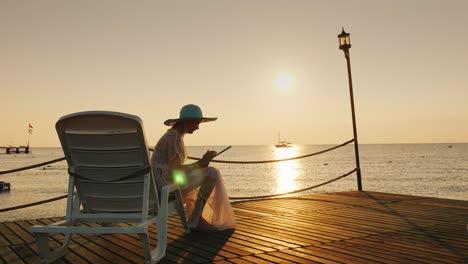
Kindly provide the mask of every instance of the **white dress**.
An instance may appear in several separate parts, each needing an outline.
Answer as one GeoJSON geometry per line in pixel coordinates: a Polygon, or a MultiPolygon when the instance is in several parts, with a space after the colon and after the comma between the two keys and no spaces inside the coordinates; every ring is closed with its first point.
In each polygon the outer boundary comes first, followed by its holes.
{"type": "MultiPolygon", "coordinates": [[[[235,228],[236,223],[233,210],[219,170],[213,167],[192,170],[189,175],[186,175],[186,181],[181,187],[183,198],[186,205],[187,212],[189,219],[189,227],[196,228],[203,230],[216,231],[235,228]],[[207,201],[202,212],[194,212],[195,204],[198,198],[202,198],[207,201]],[[199,193],[201,183],[206,184],[212,184],[215,186],[210,193],[199,193]]],[[[174,182],[171,174],[167,169],[169,162],[178,156],[182,164],[186,161],[187,154],[182,135],[175,129],[169,129],[161,138],[156,145],[151,160],[152,165],[155,172],[156,180],[159,186],[163,186],[174,182]]]]}

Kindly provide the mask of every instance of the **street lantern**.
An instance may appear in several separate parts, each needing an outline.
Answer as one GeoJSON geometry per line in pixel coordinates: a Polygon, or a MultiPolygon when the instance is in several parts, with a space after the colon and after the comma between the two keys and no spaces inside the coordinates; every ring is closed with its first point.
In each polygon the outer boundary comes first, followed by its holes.
{"type": "Polygon", "coordinates": [[[345,32],[344,29],[345,28],[342,28],[342,32],[338,35],[339,43],[339,49],[344,50],[348,50],[350,47],[351,49],[350,34],[345,32]]]}
{"type": "Polygon", "coordinates": [[[351,67],[349,51],[351,47],[350,34],[345,32],[343,27],[342,32],[338,35],[339,43],[339,49],[343,50],[347,62],[347,66],[349,86],[349,90],[351,106],[352,119],[353,129],[355,151],[356,167],[357,178],[358,190],[362,191],[361,171],[360,166],[359,155],[358,140],[357,133],[356,120],[354,102],[353,88],[351,71],[351,67]]]}

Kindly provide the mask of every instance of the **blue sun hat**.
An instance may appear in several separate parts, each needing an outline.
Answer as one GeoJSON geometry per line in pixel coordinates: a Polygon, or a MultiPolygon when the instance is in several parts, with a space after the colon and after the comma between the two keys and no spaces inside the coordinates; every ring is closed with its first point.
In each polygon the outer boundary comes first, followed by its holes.
{"type": "Polygon", "coordinates": [[[208,122],[217,120],[217,117],[203,117],[202,109],[198,106],[193,104],[189,104],[187,105],[186,105],[181,108],[179,118],[175,119],[168,119],[163,123],[167,126],[173,126],[176,122],[180,121],[189,120],[200,120],[200,122],[208,122]]]}

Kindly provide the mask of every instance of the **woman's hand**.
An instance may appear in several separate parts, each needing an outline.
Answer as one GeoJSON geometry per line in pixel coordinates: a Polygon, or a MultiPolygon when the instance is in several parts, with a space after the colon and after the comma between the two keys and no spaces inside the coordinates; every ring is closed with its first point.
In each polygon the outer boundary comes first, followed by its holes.
{"type": "Polygon", "coordinates": [[[207,150],[207,152],[203,155],[202,159],[207,159],[205,160],[211,161],[217,153],[217,151],[211,150],[207,150]]]}
{"type": "Polygon", "coordinates": [[[202,168],[208,167],[209,164],[214,157],[215,155],[216,157],[217,152],[212,150],[207,150],[207,152],[205,153],[200,161],[200,164],[202,168]]]}

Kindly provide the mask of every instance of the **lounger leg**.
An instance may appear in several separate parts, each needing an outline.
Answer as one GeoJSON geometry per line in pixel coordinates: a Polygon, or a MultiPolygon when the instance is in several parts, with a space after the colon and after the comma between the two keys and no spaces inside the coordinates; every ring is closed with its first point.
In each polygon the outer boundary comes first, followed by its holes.
{"type": "Polygon", "coordinates": [[[158,226],[158,237],[157,246],[155,249],[151,250],[150,240],[149,237],[148,233],[142,233],[138,234],[142,243],[143,247],[143,251],[145,256],[145,264],[153,264],[159,262],[165,256],[166,242],[167,241],[163,241],[160,237],[160,231],[158,226]]]}
{"type": "Polygon", "coordinates": [[[69,244],[71,240],[71,235],[73,234],[69,233],[67,234],[65,234],[65,236],[62,248],[64,248],[68,247],[68,243],[69,244]]]}
{"type": "Polygon", "coordinates": [[[152,252],[153,254],[152,259],[155,263],[164,258],[166,252],[167,242],[167,212],[165,212],[160,215],[158,215],[158,217],[156,221],[157,229],[157,245],[156,249],[152,252]]]}
{"type": "Polygon", "coordinates": [[[36,233],[37,243],[39,256],[40,258],[40,263],[43,264],[48,263],[47,260],[47,256],[51,253],[49,245],[49,234],[47,233],[36,233]]]}
{"type": "Polygon", "coordinates": [[[137,234],[139,235],[143,248],[143,250],[145,258],[145,263],[148,264],[152,263],[151,260],[151,253],[149,237],[148,233],[141,233],[137,234]]]}
{"type": "MultiPolygon", "coordinates": [[[[160,209],[156,218],[157,238],[157,244],[156,248],[151,251],[151,263],[156,263],[161,260],[165,256],[167,244],[167,230],[168,208],[168,197],[167,192],[163,192],[162,199],[162,203],[160,209]]],[[[147,234],[140,234],[140,237],[145,248],[145,257],[146,259],[147,250],[149,250],[149,239],[147,234]],[[145,245],[147,242],[148,246],[145,245]]],[[[148,262],[148,260],[145,261],[148,262]]]]}
{"type": "Polygon", "coordinates": [[[55,251],[51,251],[50,249],[49,242],[49,233],[35,233],[35,234],[37,238],[37,242],[40,260],[40,263],[49,263],[54,261],[62,257],[68,252],[67,248],[69,243],[71,239],[71,234],[66,234],[65,237],[64,241],[62,245],[59,249],[55,251]]]}

